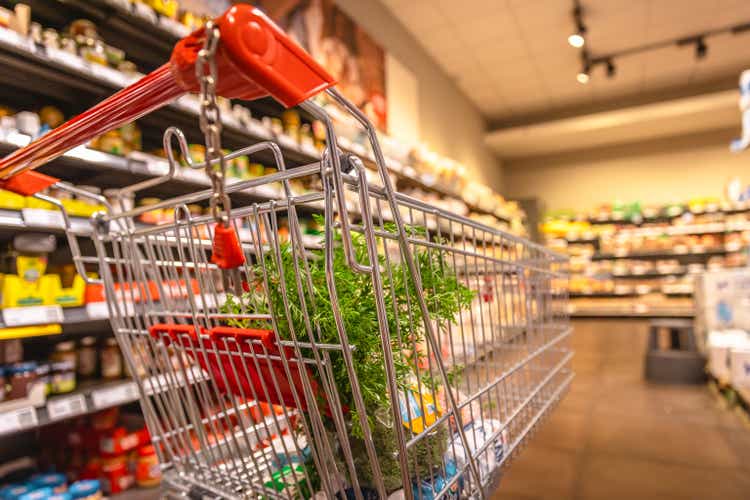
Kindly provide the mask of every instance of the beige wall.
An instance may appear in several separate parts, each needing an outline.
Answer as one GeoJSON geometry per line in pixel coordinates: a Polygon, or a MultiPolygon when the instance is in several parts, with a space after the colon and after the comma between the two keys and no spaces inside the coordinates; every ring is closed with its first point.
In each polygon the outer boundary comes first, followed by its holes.
{"type": "Polygon", "coordinates": [[[379,0],[335,0],[338,5],[367,30],[369,34],[406,67],[416,75],[418,82],[419,100],[418,104],[419,118],[419,129],[422,141],[428,144],[435,151],[465,164],[472,174],[498,191],[503,191],[503,177],[501,163],[483,143],[485,123],[476,107],[461,92],[457,86],[439,67],[418,43],[379,0]]]}
{"type": "Polygon", "coordinates": [[[739,154],[730,153],[728,147],[730,139],[736,136],[739,130],[727,130],[634,145],[610,147],[595,151],[573,153],[555,157],[531,159],[504,163],[505,194],[511,198],[539,198],[549,210],[569,208],[589,211],[604,202],[619,200],[625,202],[638,201],[657,204],[703,196],[722,196],[728,179],[737,176],[746,184],[750,184],[750,152],[739,154]]]}

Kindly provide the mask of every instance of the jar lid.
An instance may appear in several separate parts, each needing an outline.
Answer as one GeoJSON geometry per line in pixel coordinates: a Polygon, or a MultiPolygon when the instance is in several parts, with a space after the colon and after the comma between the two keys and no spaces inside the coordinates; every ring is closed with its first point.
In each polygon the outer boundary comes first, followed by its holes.
{"type": "Polygon", "coordinates": [[[14,364],[7,368],[10,374],[15,374],[35,371],[37,368],[37,362],[20,362],[14,364]]]}
{"type": "Polygon", "coordinates": [[[66,341],[60,342],[55,345],[55,351],[71,351],[75,349],[75,345],[74,341],[70,340],[72,341],[66,341]]]}
{"type": "Polygon", "coordinates": [[[42,488],[36,488],[18,497],[18,500],[46,500],[48,496],[53,493],[53,487],[44,487],[42,488]]]}
{"type": "Polygon", "coordinates": [[[56,487],[64,484],[68,481],[65,475],[60,473],[40,473],[32,475],[30,479],[30,483],[41,486],[47,486],[56,487]]]}
{"type": "Polygon", "coordinates": [[[66,492],[60,492],[62,493],[58,493],[48,496],[46,500],[72,500],[73,498],[70,493],[66,492]]]}
{"type": "Polygon", "coordinates": [[[83,338],[80,340],[81,345],[86,346],[92,346],[96,344],[96,338],[92,336],[88,336],[83,338]]]}
{"type": "Polygon", "coordinates": [[[51,364],[51,369],[54,371],[73,371],[75,368],[75,363],[71,360],[65,360],[63,361],[59,361],[51,364]]]}
{"type": "Polygon", "coordinates": [[[100,491],[100,480],[85,480],[77,481],[70,485],[68,491],[73,499],[84,498],[92,495],[100,491]]]}
{"type": "Polygon", "coordinates": [[[138,455],[142,457],[148,456],[156,454],[155,449],[155,448],[152,444],[148,444],[143,446],[138,449],[138,455]]]}

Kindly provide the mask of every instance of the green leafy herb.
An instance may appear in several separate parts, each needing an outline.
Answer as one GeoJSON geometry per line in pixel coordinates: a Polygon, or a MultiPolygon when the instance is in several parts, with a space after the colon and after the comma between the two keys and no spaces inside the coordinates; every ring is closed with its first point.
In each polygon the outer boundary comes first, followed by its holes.
{"type": "MultiPolygon", "coordinates": [[[[313,250],[303,259],[288,242],[279,248],[280,258],[271,251],[252,270],[257,280],[242,297],[229,296],[220,309],[224,314],[264,313],[273,315],[280,338],[309,342],[311,333],[317,343],[341,344],[334,317],[332,300],[327,287],[324,249],[313,250]]],[[[382,423],[375,415],[391,415],[375,295],[370,274],[355,272],[347,263],[341,241],[341,234],[336,231],[333,253],[333,274],[342,320],[349,344],[353,346],[352,357],[375,445],[380,457],[385,481],[389,489],[399,487],[401,480],[397,462],[393,458],[396,446],[392,428],[382,423]]],[[[397,384],[402,390],[418,384],[436,394],[438,384],[427,368],[429,362],[425,350],[425,329],[417,302],[417,292],[405,263],[389,260],[380,252],[377,263],[381,272],[387,319],[397,384]]],[[[476,294],[459,282],[439,251],[416,245],[413,251],[413,258],[422,280],[424,295],[431,321],[440,329],[445,328],[476,294]]],[[[351,410],[351,441],[360,479],[367,481],[370,470],[352,395],[352,386],[341,354],[334,352],[331,356],[331,371],[341,403],[351,410]]],[[[441,456],[447,439],[441,434],[439,440],[434,436],[423,440],[417,450],[417,456],[441,456]]],[[[362,234],[352,233],[354,251],[358,262],[368,262],[366,242],[362,234]]],[[[269,322],[229,318],[227,325],[246,328],[269,328],[269,322]]],[[[418,228],[408,228],[412,235],[418,232],[418,228]]],[[[386,230],[395,231],[390,225],[386,230]]],[[[426,463],[423,472],[430,467],[426,463]]]]}

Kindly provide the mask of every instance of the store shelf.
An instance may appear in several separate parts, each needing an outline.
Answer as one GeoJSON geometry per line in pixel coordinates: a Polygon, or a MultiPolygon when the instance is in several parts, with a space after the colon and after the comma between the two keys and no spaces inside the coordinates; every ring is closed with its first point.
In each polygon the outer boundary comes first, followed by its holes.
{"type": "Polygon", "coordinates": [[[644,319],[659,318],[694,318],[695,312],[691,310],[658,310],[639,312],[622,310],[597,308],[593,309],[578,309],[570,313],[570,318],[589,319],[605,318],[618,319],[629,319],[640,318],[644,319]]]}
{"type": "Polygon", "coordinates": [[[63,333],[68,334],[76,334],[111,331],[106,302],[87,304],[83,307],[74,307],[62,308],[58,306],[32,306],[16,308],[0,308],[0,340],[36,336],[50,335],[63,333]]]}
{"type": "Polygon", "coordinates": [[[50,397],[43,405],[38,407],[28,406],[18,406],[18,402],[11,400],[0,404],[0,436],[22,431],[27,431],[62,420],[137,401],[138,393],[136,384],[131,380],[124,380],[113,382],[81,382],[76,390],[68,394],[50,397]]]}
{"type": "Polygon", "coordinates": [[[686,259],[692,257],[700,257],[705,258],[717,255],[724,255],[728,253],[739,252],[744,250],[744,248],[736,248],[728,249],[720,246],[720,248],[706,249],[699,251],[678,252],[666,250],[662,250],[650,252],[635,252],[613,253],[596,253],[591,256],[592,261],[623,259],[657,260],[662,259],[686,259]]]}
{"type": "Polygon", "coordinates": [[[663,272],[657,271],[652,271],[641,273],[630,273],[620,274],[612,273],[612,279],[655,279],[673,276],[683,276],[689,273],[686,268],[681,268],[676,270],[663,272]]]}

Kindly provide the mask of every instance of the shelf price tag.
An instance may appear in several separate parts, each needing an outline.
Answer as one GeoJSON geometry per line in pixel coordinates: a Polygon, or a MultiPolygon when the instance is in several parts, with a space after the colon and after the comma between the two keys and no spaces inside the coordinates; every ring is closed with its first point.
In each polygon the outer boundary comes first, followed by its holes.
{"type": "Polygon", "coordinates": [[[36,426],[38,422],[36,411],[32,406],[10,411],[0,414],[0,434],[5,434],[27,428],[36,426]]]}
{"type": "Polygon", "coordinates": [[[54,398],[47,403],[47,412],[50,420],[58,420],[68,418],[86,413],[87,409],[86,401],[83,394],[76,394],[71,396],[54,398]]]}
{"type": "Polygon", "coordinates": [[[129,382],[110,387],[94,390],[91,395],[94,406],[97,409],[107,408],[121,404],[134,401],[138,399],[137,385],[133,382],[129,382]]]}
{"type": "Polygon", "coordinates": [[[87,315],[90,319],[109,319],[109,312],[108,307],[106,302],[102,301],[100,302],[95,302],[87,303],[85,307],[87,315]]]}
{"type": "Polygon", "coordinates": [[[269,131],[263,124],[263,123],[255,119],[251,119],[247,125],[248,129],[251,134],[256,136],[262,139],[270,139],[271,135],[269,131]]]}
{"type": "Polygon", "coordinates": [[[47,55],[49,59],[63,65],[76,70],[81,71],[86,70],[86,63],[83,59],[76,55],[63,50],[51,48],[47,48],[47,55]]]}
{"type": "Polygon", "coordinates": [[[38,227],[64,229],[65,227],[64,219],[61,211],[36,208],[22,208],[22,215],[25,225],[32,227],[38,227]]]}
{"type": "Polygon", "coordinates": [[[125,11],[129,11],[131,7],[131,2],[128,0],[106,0],[106,2],[110,5],[118,8],[125,11]]]}
{"type": "Polygon", "coordinates": [[[161,16],[158,23],[163,29],[180,38],[184,37],[190,34],[190,31],[188,27],[174,20],[167,17],[161,16]]]}
{"type": "Polygon", "coordinates": [[[61,323],[64,321],[64,317],[62,307],[58,305],[51,305],[49,306],[33,306],[25,307],[7,308],[2,311],[3,320],[6,326],[10,327],[17,326],[39,325],[61,323]]]}
{"type": "Polygon", "coordinates": [[[144,3],[138,2],[133,2],[133,13],[137,16],[150,22],[157,25],[158,20],[157,13],[151,7],[144,3]]]}

